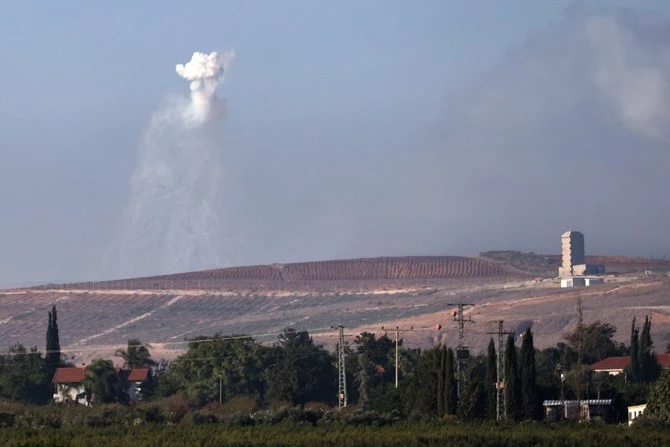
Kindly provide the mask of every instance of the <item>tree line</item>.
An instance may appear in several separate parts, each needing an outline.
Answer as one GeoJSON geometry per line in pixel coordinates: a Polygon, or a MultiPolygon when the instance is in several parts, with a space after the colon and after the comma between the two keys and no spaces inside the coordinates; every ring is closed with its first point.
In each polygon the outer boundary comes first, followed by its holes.
{"type": "MultiPolygon", "coordinates": [[[[532,329],[525,330],[518,348],[514,334],[508,335],[503,354],[504,383],[497,383],[498,354],[492,338],[485,353],[467,358],[458,374],[456,351],[448,346],[438,346],[428,349],[405,349],[399,339],[399,386],[395,386],[395,342],[386,334],[362,333],[344,345],[348,401],[358,408],[386,413],[394,412],[402,417],[436,417],[469,420],[497,419],[498,413],[498,393],[501,389],[505,406],[501,410],[502,418],[509,420],[542,419],[542,401],[548,399],[607,398],[614,399],[617,419],[626,420],[626,406],[647,402],[650,386],[660,376],[660,368],[655,359],[651,335],[651,319],[646,318],[641,328],[632,320],[630,346],[614,341],[615,326],[597,321],[579,325],[554,347],[539,350],[534,347],[532,329]],[[586,365],[607,357],[630,355],[631,362],[623,375],[594,374],[586,365]]],[[[203,336],[190,339],[186,352],[173,361],[156,363],[151,357],[150,347],[135,339],[128,340],[127,348],[115,351],[125,368],[149,367],[153,371],[151,383],[143,387],[144,399],[160,399],[178,395],[201,407],[242,397],[252,400],[261,408],[282,404],[302,407],[317,403],[334,406],[337,402],[337,360],[334,354],[315,342],[308,332],[286,328],[272,345],[262,344],[243,334],[203,336]]],[[[44,356],[35,346],[27,350],[21,343],[11,346],[8,353],[0,356],[0,399],[42,405],[53,399],[52,378],[57,367],[69,365],[60,351],[56,306],[49,312],[44,356]]],[[[88,365],[84,385],[88,395],[94,396],[93,403],[128,403],[124,387],[110,360],[96,359],[88,365]]]]}

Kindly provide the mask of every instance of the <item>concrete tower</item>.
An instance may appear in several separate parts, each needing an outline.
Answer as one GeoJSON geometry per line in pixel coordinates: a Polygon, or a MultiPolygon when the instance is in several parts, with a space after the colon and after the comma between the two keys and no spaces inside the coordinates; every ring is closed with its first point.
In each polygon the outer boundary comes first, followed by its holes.
{"type": "Polygon", "coordinates": [[[562,255],[562,265],[558,272],[561,277],[568,277],[577,274],[581,274],[582,272],[577,273],[574,268],[576,265],[585,265],[585,257],[584,236],[581,232],[573,231],[567,231],[561,235],[562,255]]]}

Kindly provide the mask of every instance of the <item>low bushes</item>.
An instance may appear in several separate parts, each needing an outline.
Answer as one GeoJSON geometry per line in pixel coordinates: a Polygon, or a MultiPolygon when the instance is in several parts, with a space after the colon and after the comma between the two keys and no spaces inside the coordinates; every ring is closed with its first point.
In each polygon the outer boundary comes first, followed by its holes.
{"type": "Polygon", "coordinates": [[[103,405],[96,407],[58,407],[54,406],[32,407],[0,405],[0,445],[26,446],[31,445],[101,445],[105,443],[142,446],[200,445],[205,446],[223,445],[276,446],[285,445],[324,446],[347,445],[376,446],[491,446],[581,446],[585,447],[609,445],[629,447],[670,445],[670,434],[665,426],[646,421],[632,427],[608,425],[600,423],[564,423],[554,424],[529,421],[516,424],[491,422],[463,423],[450,419],[419,419],[412,421],[401,421],[397,412],[383,414],[359,409],[340,411],[318,407],[302,408],[285,406],[274,409],[258,410],[253,402],[238,402],[225,407],[213,404],[196,410],[184,398],[170,398],[161,401],[141,403],[129,406],[103,405]]]}

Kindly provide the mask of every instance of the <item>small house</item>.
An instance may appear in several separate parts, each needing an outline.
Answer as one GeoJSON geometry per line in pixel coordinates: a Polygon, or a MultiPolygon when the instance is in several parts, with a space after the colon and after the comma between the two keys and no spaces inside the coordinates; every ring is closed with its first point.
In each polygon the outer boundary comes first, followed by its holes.
{"type": "MultiPolygon", "coordinates": [[[[632,359],[628,356],[622,356],[620,357],[609,357],[601,360],[589,366],[589,368],[596,373],[603,372],[613,375],[617,375],[623,373],[630,363],[632,359]]],[[[664,369],[670,369],[670,354],[656,354],[655,356],[658,364],[664,369]]]]}
{"type": "MultiPolygon", "coordinates": [[[[53,397],[55,403],[75,403],[89,406],[90,402],[82,383],[87,373],[84,367],[62,367],[56,369],[52,382],[56,388],[53,397]]],[[[151,370],[148,368],[138,368],[127,370],[115,367],[115,371],[125,386],[125,390],[128,396],[129,401],[141,400],[143,397],[143,386],[146,386],[151,380],[151,370]]]]}
{"type": "Polygon", "coordinates": [[[79,404],[88,405],[88,400],[82,382],[86,373],[84,368],[72,367],[64,367],[56,369],[52,382],[55,387],[55,392],[53,396],[55,403],[62,403],[73,402],[79,404]]]}

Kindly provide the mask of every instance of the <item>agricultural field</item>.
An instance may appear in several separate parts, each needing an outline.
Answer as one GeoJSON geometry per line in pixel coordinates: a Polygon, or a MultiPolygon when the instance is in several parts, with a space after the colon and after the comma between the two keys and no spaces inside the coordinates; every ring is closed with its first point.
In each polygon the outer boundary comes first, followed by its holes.
{"type": "Polygon", "coordinates": [[[540,446],[567,447],[577,446],[586,447],[610,445],[620,447],[666,447],[670,441],[667,429],[639,429],[623,426],[615,427],[597,424],[567,424],[558,426],[532,422],[509,426],[486,423],[459,424],[439,422],[392,423],[385,419],[380,427],[375,420],[363,420],[348,424],[334,422],[318,425],[310,421],[285,421],[275,425],[261,426],[238,426],[245,423],[242,417],[237,424],[219,423],[207,418],[197,419],[176,425],[159,425],[143,422],[139,417],[127,425],[122,420],[108,426],[102,420],[91,420],[91,425],[80,427],[65,427],[3,428],[0,432],[0,443],[5,446],[68,446],[113,445],[158,446],[162,447],[192,445],[207,446],[317,446],[425,446],[482,447],[536,447],[540,446]]]}
{"type": "Polygon", "coordinates": [[[274,409],[254,410],[233,401],[221,405],[214,403],[199,409],[189,407],[184,399],[176,397],[131,405],[107,404],[92,407],[72,406],[59,407],[50,405],[40,407],[0,403],[0,446],[84,446],[97,445],[174,446],[194,445],[205,446],[429,446],[515,446],[574,446],[661,447],[670,444],[670,433],[664,423],[648,421],[632,425],[607,425],[598,421],[550,423],[529,420],[520,423],[485,421],[460,422],[453,415],[440,418],[415,416],[408,419],[400,417],[396,412],[383,413],[350,407],[340,410],[324,407],[303,408],[282,406],[274,409]]]}

